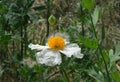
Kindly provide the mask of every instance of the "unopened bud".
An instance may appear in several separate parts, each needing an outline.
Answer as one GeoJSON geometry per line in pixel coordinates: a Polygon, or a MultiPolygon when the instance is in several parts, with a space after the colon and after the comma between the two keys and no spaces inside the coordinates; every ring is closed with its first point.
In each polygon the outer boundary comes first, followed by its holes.
{"type": "Polygon", "coordinates": [[[48,19],[48,21],[50,25],[54,25],[56,21],[56,19],[54,15],[51,15],[48,19]]]}

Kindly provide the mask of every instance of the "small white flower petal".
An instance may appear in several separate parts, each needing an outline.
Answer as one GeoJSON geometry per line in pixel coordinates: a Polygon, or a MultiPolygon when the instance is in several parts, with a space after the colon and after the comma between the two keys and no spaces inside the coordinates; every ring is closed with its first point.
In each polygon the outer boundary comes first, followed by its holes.
{"type": "Polygon", "coordinates": [[[30,43],[28,46],[30,49],[31,47],[31,50],[35,49],[40,50],[47,49],[49,47],[47,46],[42,46],[38,44],[34,44],[30,43]]]}
{"type": "Polygon", "coordinates": [[[68,57],[71,57],[72,55],[77,58],[83,58],[83,54],[81,54],[81,47],[80,49],[78,45],[74,43],[74,44],[65,45],[67,46],[63,49],[65,50],[61,50],[59,51],[68,57]]]}
{"type": "Polygon", "coordinates": [[[59,52],[52,51],[47,49],[46,49],[42,51],[37,53],[36,55],[37,61],[38,63],[48,65],[46,66],[51,66],[60,65],[62,61],[61,56],[59,52]]]}

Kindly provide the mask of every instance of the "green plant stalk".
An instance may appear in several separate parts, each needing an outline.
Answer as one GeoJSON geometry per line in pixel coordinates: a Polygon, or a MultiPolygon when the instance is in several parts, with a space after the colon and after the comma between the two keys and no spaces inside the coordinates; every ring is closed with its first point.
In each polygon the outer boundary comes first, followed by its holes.
{"type": "Polygon", "coordinates": [[[21,55],[20,55],[22,60],[23,56],[23,25],[21,24],[20,32],[21,36],[21,55]]]}
{"type": "Polygon", "coordinates": [[[70,82],[69,77],[67,75],[66,71],[62,68],[61,70],[60,68],[62,76],[66,78],[67,82],[70,82]]]}
{"type": "Polygon", "coordinates": [[[24,49],[24,53],[26,56],[27,52],[26,53],[27,50],[27,41],[28,43],[27,36],[27,31],[25,30],[27,30],[25,26],[24,28],[24,47],[25,45],[24,49]]]}
{"type": "Polygon", "coordinates": [[[55,37],[55,25],[51,25],[52,29],[52,32],[55,37]]]}
{"type": "Polygon", "coordinates": [[[48,19],[50,15],[50,0],[47,0],[46,4],[47,6],[47,32],[46,37],[50,36],[49,35],[49,24],[48,19]]]}
{"type": "Polygon", "coordinates": [[[2,22],[1,27],[1,33],[0,34],[4,34],[5,30],[4,27],[4,23],[5,19],[4,21],[4,15],[1,15],[1,19],[3,20],[0,20],[1,24],[2,22]]]}
{"type": "MultiPolygon", "coordinates": [[[[81,22],[82,26],[82,35],[85,36],[84,25],[82,20],[82,24],[81,22]]],[[[83,13],[83,9],[81,5],[80,6],[81,16],[85,15],[83,13]]]]}
{"type": "MultiPolygon", "coordinates": [[[[12,42],[13,49],[12,53],[14,56],[15,52],[15,43],[14,38],[12,42]]],[[[14,31],[12,31],[12,34],[15,35],[14,31]]]]}
{"type": "MultiPolygon", "coordinates": [[[[105,67],[108,78],[107,77],[108,82],[111,82],[109,73],[108,69],[107,64],[103,55],[102,50],[100,46],[100,45],[99,43],[98,48],[99,50],[103,60],[105,67]]],[[[92,29],[95,37],[97,40],[97,33],[95,32],[95,28],[93,22],[91,14],[90,17],[92,25],[92,29]]]]}
{"type": "MultiPolygon", "coordinates": [[[[64,64],[61,64],[59,67],[60,72],[63,78],[65,78],[66,81],[64,82],[68,81],[66,82],[70,82],[69,78],[64,68],[64,64]]],[[[65,55],[62,55],[63,63],[65,61],[64,56],[65,55]]]]}

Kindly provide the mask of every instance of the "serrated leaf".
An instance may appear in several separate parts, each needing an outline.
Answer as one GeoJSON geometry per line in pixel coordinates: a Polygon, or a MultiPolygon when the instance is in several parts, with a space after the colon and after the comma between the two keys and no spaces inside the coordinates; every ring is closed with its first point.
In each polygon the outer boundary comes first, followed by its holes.
{"type": "Polygon", "coordinates": [[[113,50],[111,50],[113,49],[109,50],[109,54],[110,62],[110,69],[114,64],[116,59],[115,59],[113,50]]]}
{"type": "Polygon", "coordinates": [[[94,68],[92,68],[88,70],[88,72],[89,76],[93,77],[97,82],[104,82],[104,79],[102,78],[104,78],[102,73],[100,71],[98,72],[95,71],[94,68]]]}
{"type": "Polygon", "coordinates": [[[119,57],[120,53],[120,43],[118,43],[115,48],[115,53],[114,55],[113,50],[111,50],[109,51],[110,59],[113,63],[114,62],[118,60],[119,58],[120,60],[120,55],[119,57]]]}

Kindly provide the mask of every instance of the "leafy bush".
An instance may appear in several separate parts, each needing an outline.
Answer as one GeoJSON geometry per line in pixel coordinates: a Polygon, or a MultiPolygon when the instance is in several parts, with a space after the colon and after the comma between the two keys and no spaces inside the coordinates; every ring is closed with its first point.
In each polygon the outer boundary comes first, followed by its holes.
{"type": "MultiPolygon", "coordinates": [[[[64,1],[58,0],[40,0],[40,2],[37,0],[1,0],[0,3],[0,82],[53,82],[109,82],[120,82],[120,75],[119,73],[120,69],[119,65],[120,53],[120,45],[119,41],[114,41],[115,45],[108,40],[107,34],[110,35],[107,31],[107,27],[114,27],[106,23],[106,19],[111,20],[111,18],[106,18],[106,12],[108,17],[108,12],[115,11],[114,4],[115,0],[104,1],[96,0],[62,0],[64,1]],[[65,57],[62,53],[62,63],[59,65],[51,66],[47,66],[43,64],[39,64],[36,58],[36,50],[32,50],[27,46],[31,43],[34,43],[42,45],[46,45],[46,41],[50,36],[58,32],[67,33],[69,37],[64,36],[65,38],[69,38],[70,42],[78,44],[81,49],[81,53],[85,56],[81,59],[73,57],[65,57]],[[108,44],[110,46],[105,46],[108,44]]],[[[115,24],[112,22],[113,25],[117,25],[115,22],[115,24]]],[[[113,36],[112,40],[115,37],[113,36]]]]}

